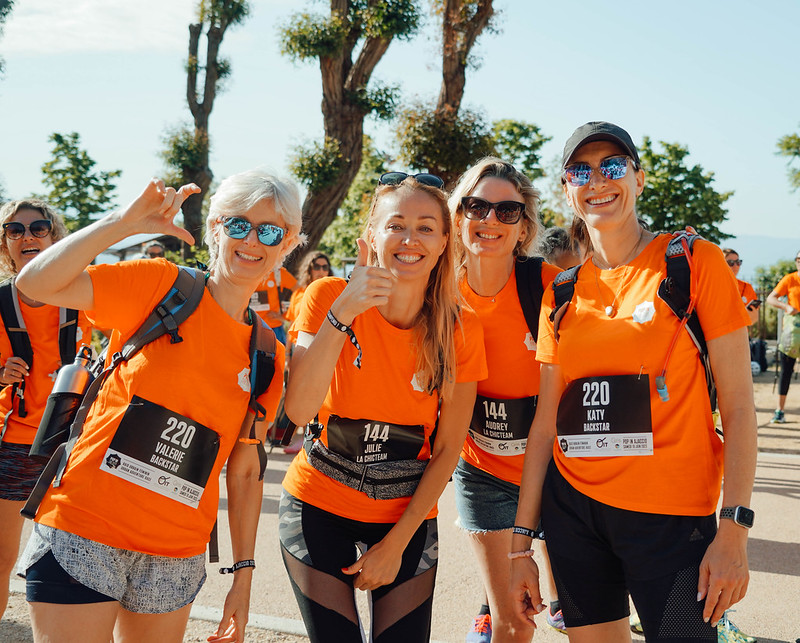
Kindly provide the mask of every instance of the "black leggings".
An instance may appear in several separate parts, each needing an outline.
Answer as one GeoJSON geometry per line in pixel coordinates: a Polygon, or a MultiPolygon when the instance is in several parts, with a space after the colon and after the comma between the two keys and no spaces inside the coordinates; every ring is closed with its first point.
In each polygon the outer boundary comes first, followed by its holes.
{"type": "MultiPolygon", "coordinates": [[[[284,492],[281,499],[279,513],[279,531],[283,558],[311,643],[359,643],[363,642],[362,627],[356,610],[354,577],[343,573],[341,569],[354,563],[360,552],[380,542],[394,525],[390,523],[364,523],[340,517],[303,502],[284,492]]],[[[433,593],[437,562],[438,538],[436,519],[423,521],[403,553],[400,569],[394,581],[371,592],[370,605],[372,613],[370,642],[378,643],[422,643],[430,640],[433,593]]]]}
{"type": "Polygon", "coordinates": [[[796,360],[796,358],[790,357],[779,351],[778,354],[780,361],[780,370],[779,395],[783,396],[787,395],[796,360]]]}

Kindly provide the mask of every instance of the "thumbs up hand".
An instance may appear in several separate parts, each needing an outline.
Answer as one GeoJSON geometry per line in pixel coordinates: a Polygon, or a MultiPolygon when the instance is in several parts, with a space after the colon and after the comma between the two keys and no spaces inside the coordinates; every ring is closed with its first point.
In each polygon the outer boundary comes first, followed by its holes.
{"type": "Polygon", "coordinates": [[[367,265],[369,247],[365,239],[359,238],[357,242],[358,250],[356,262],[347,286],[331,307],[331,311],[342,324],[350,325],[356,316],[375,306],[380,306],[387,303],[391,292],[394,279],[390,271],[385,268],[367,265]]]}

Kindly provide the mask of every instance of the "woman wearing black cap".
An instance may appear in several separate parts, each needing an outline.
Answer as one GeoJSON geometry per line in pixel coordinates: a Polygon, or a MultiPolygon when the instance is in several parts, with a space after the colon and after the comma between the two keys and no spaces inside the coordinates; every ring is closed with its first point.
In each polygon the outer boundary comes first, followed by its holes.
{"type": "Polygon", "coordinates": [[[646,184],[637,151],[628,133],[611,123],[595,122],[579,127],[565,145],[562,165],[564,193],[575,214],[572,233],[588,249],[588,258],[565,287],[549,289],[542,304],[537,357],[543,363],[538,407],[528,441],[512,550],[514,598],[520,618],[530,618],[542,608],[537,569],[530,555],[531,540],[524,531],[534,529],[541,518],[570,642],[628,641],[628,592],[634,600],[648,641],[716,641],[716,625],[726,609],[744,596],[748,582],[746,538],[754,516],[749,507],[756,462],[756,430],[746,326],[750,324],[720,249],[701,239],[648,232],[636,217],[636,200],[646,184]],[[666,269],[667,248],[679,257],[670,263],[688,269],[686,294],[691,300],[675,307],[695,312],[705,337],[725,428],[725,444],[716,435],[703,361],[684,324],[669,307],[684,292],[675,268],[666,269]],[[719,530],[715,513],[720,490],[723,460],[726,474],[719,530]]]}

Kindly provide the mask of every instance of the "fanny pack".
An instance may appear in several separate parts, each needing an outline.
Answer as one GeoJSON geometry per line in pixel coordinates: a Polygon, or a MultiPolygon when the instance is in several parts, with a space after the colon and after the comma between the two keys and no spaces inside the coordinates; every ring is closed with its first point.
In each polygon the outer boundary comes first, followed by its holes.
{"type": "Polygon", "coordinates": [[[307,436],[304,446],[309,464],[314,468],[332,479],[358,491],[365,493],[370,499],[385,500],[411,496],[415,492],[429,460],[410,459],[398,460],[373,464],[359,464],[327,448],[321,440],[307,436]]]}

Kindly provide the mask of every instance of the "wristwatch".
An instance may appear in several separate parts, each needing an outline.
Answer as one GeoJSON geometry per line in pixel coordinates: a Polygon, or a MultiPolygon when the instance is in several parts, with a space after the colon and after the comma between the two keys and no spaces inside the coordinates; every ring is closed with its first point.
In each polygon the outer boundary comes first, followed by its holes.
{"type": "Polygon", "coordinates": [[[748,529],[753,527],[755,514],[753,510],[747,507],[741,506],[735,506],[733,507],[723,507],[720,511],[720,519],[728,519],[732,520],[737,524],[748,529]]]}

